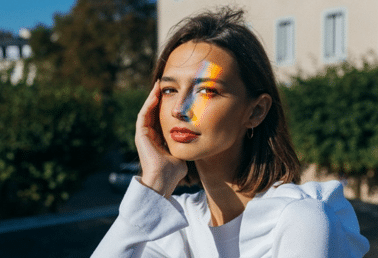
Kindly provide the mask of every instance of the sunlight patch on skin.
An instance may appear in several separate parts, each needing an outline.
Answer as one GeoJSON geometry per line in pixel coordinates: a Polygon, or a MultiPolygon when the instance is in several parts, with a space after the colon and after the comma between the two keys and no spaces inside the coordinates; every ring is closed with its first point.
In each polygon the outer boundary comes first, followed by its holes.
{"type": "MultiPolygon", "coordinates": [[[[189,117],[191,117],[191,122],[195,125],[193,126],[199,127],[207,108],[208,102],[211,97],[207,95],[196,94],[194,93],[191,98],[188,98],[185,107],[186,108],[185,113],[189,114],[189,117]]],[[[223,69],[218,65],[214,63],[205,60],[201,62],[201,64],[196,74],[196,78],[207,78],[212,80],[207,82],[206,83],[206,88],[214,88],[216,81],[222,73],[223,69]]]]}

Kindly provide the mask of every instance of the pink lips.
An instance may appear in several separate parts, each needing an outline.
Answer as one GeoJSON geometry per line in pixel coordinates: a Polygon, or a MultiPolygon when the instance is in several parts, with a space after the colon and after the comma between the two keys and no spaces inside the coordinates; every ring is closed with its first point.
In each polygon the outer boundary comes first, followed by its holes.
{"type": "Polygon", "coordinates": [[[175,127],[170,130],[170,135],[173,140],[182,143],[188,143],[196,139],[199,135],[199,134],[192,131],[186,128],[179,127],[175,127]]]}

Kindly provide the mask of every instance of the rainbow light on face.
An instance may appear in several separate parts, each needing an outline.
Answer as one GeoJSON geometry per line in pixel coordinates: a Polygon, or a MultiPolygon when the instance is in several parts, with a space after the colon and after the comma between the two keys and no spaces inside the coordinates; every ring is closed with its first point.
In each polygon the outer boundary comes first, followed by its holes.
{"type": "MultiPolygon", "coordinates": [[[[208,105],[208,101],[209,101],[211,97],[207,95],[197,94],[193,92],[192,96],[188,98],[185,102],[186,102],[184,106],[185,108],[184,112],[190,117],[190,121],[197,127],[200,126],[203,116],[206,112],[206,109],[208,105]]],[[[211,79],[211,81],[203,82],[206,83],[206,88],[214,88],[216,81],[222,73],[223,69],[218,65],[214,63],[207,61],[202,61],[198,70],[196,74],[196,78],[201,79],[211,79]]]]}

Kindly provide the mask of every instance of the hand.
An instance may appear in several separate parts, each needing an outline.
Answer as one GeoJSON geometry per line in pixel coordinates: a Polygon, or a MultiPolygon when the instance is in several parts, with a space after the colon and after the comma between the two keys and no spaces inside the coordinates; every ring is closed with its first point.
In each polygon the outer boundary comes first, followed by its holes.
{"type": "Polygon", "coordinates": [[[185,161],[175,158],[170,154],[168,149],[165,145],[165,141],[161,131],[159,119],[159,103],[161,96],[159,81],[157,81],[145,102],[138,115],[136,126],[135,142],[139,156],[142,169],[142,183],[151,188],[168,199],[170,197],[180,180],[184,178],[187,173],[188,169],[185,161]]]}

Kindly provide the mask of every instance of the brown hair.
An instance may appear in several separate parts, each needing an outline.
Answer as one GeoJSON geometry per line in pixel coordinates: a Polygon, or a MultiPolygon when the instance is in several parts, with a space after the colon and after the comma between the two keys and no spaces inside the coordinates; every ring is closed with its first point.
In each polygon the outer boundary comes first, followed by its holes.
{"type": "MultiPolygon", "coordinates": [[[[300,165],[292,145],[288,131],[275,79],[270,62],[261,44],[256,37],[246,26],[243,19],[244,10],[234,10],[228,7],[224,7],[216,12],[207,11],[194,17],[186,18],[178,24],[178,28],[166,44],[157,62],[154,73],[153,82],[161,78],[168,58],[172,51],[180,45],[189,41],[210,43],[231,51],[238,65],[241,78],[247,90],[249,96],[252,100],[265,92],[272,97],[273,103],[264,121],[254,129],[254,135],[252,139],[245,137],[242,161],[236,174],[235,182],[239,185],[240,191],[253,196],[257,193],[265,191],[277,181],[298,183],[300,179],[299,174],[300,165]]],[[[183,181],[189,184],[198,183],[199,177],[193,161],[187,162],[189,170],[188,174],[183,181]]]]}

